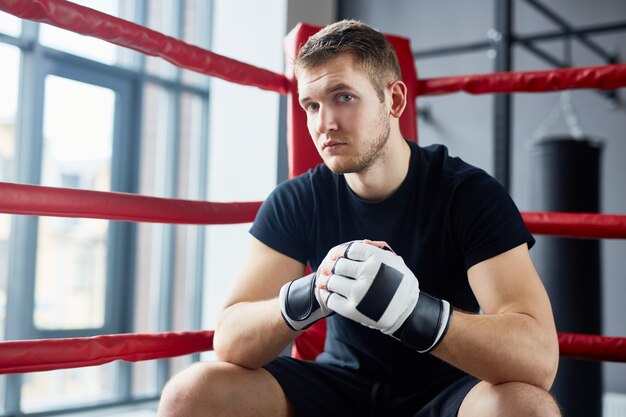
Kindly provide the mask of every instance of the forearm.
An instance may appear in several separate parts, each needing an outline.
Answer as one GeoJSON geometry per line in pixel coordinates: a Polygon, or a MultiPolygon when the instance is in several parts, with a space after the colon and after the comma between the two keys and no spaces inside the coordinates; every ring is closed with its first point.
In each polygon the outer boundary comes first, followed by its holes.
{"type": "Polygon", "coordinates": [[[235,364],[252,369],[259,368],[277,357],[282,351],[299,333],[292,330],[286,325],[281,315],[278,299],[273,299],[255,302],[243,302],[232,305],[222,312],[214,338],[214,349],[219,360],[235,364]]]}
{"type": "Polygon", "coordinates": [[[474,315],[455,311],[446,336],[432,354],[466,372],[493,384],[509,382],[523,382],[537,386],[545,390],[549,389],[554,379],[558,362],[558,345],[556,334],[550,326],[543,326],[530,315],[519,313],[509,313],[486,315],[474,315]]]}

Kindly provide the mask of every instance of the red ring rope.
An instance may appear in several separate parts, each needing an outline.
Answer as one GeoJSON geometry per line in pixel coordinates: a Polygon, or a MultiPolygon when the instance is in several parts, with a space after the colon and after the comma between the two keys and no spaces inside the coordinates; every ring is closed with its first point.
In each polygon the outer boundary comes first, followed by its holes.
{"type": "Polygon", "coordinates": [[[463,92],[474,94],[526,92],[544,92],[571,89],[600,89],[609,90],[626,86],[626,64],[611,64],[613,65],[559,69],[555,70],[494,73],[453,77],[447,77],[418,80],[417,87],[417,95],[433,95],[463,92]]]}
{"type": "MultiPolygon", "coordinates": [[[[182,224],[222,224],[245,223],[253,221],[262,202],[242,202],[222,203],[162,198],[123,193],[107,192],[7,183],[0,182],[0,213],[50,216],[92,218],[141,222],[152,222],[182,224]]],[[[523,212],[522,217],[532,233],[583,238],[611,238],[626,239],[626,215],[581,213],[523,212]]]]}
{"type": "Polygon", "coordinates": [[[230,224],[252,222],[262,202],[246,202],[222,203],[163,198],[123,193],[61,188],[0,182],[0,213],[90,218],[144,222],[153,222],[183,224],[230,224]]]}
{"type": "Polygon", "coordinates": [[[559,333],[559,338],[560,356],[573,357],[582,359],[600,361],[626,362],[626,337],[613,337],[596,335],[565,333],[559,333]]]}
{"type": "Polygon", "coordinates": [[[283,75],[266,70],[225,57],[165,35],[140,25],[64,0],[0,0],[0,9],[21,18],[49,24],[81,34],[94,37],[153,56],[158,56],[177,66],[240,84],[253,86],[287,95],[289,84],[287,78],[283,75]]]}
{"type": "MultiPolygon", "coordinates": [[[[132,362],[145,360],[166,358],[212,350],[214,331],[196,331],[192,332],[145,334],[129,334],[109,335],[84,338],[51,339],[41,340],[11,341],[0,342],[0,374],[20,373],[100,365],[117,360],[123,360],[132,362]]],[[[565,357],[574,357],[588,360],[622,362],[626,362],[626,338],[583,334],[559,333],[560,356],[565,357]]]]}
{"type": "Polygon", "coordinates": [[[526,225],[532,233],[539,234],[592,239],[607,238],[626,239],[626,215],[583,213],[541,212],[523,212],[522,216],[526,225]]]}
{"type": "Polygon", "coordinates": [[[213,331],[196,331],[192,332],[146,334],[127,334],[107,335],[84,338],[73,338],[15,341],[5,341],[0,344],[0,374],[31,372],[99,365],[111,362],[115,360],[123,360],[131,362],[174,357],[213,349],[213,331]]]}

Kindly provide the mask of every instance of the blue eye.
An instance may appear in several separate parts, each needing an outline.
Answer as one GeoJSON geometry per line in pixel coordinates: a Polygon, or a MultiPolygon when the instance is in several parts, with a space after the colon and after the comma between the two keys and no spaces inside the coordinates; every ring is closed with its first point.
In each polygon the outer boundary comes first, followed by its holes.
{"type": "Polygon", "coordinates": [[[338,96],[338,100],[341,102],[347,102],[353,99],[353,96],[349,94],[342,94],[338,96]]]}
{"type": "Polygon", "coordinates": [[[317,111],[319,108],[319,104],[315,103],[307,103],[305,106],[305,110],[308,111],[317,111]]]}

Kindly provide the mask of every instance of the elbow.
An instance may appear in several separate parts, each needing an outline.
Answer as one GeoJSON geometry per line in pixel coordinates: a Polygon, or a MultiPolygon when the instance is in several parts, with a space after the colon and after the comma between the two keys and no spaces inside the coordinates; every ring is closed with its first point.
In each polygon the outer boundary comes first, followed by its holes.
{"type": "Polygon", "coordinates": [[[533,353],[528,359],[530,360],[530,369],[533,369],[530,380],[526,381],[535,386],[546,391],[550,391],[557,374],[559,363],[559,346],[558,335],[553,320],[550,325],[541,326],[539,331],[535,333],[533,353]]]}
{"type": "Polygon", "coordinates": [[[528,381],[530,383],[546,391],[550,390],[556,377],[559,363],[559,350],[558,339],[555,333],[549,342],[544,345],[545,347],[537,352],[536,360],[534,362],[534,373],[532,380],[528,381]]]}
{"type": "Polygon", "coordinates": [[[226,321],[225,316],[228,309],[226,309],[220,314],[213,338],[213,350],[216,356],[217,361],[242,366],[241,354],[237,346],[241,344],[236,341],[232,333],[228,331],[228,325],[223,324],[226,321]]]}
{"type": "Polygon", "coordinates": [[[223,317],[224,316],[220,315],[213,337],[213,350],[216,356],[216,359],[221,362],[226,362],[233,363],[229,359],[230,346],[228,335],[223,331],[221,326],[223,317]]]}
{"type": "Polygon", "coordinates": [[[545,391],[550,391],[555,379],[557,371],[558,363],[558,359],[555,365],[547,366],[539,372],[535,380],[531,382],[531,384],[545,391]]]}
{"type": "Polygon", "coordinates": [[[553,340],[550,344],[549,348],[547,349],[544,357],[541,375],[542,375],[540,388],[549,391],[553,384],[557,374],[559,363],[559,349],[558,338],[555,333],[553,340]]]}
{"type": "Polygon", "coordinates": [[[517,382],[531,385],[546,391],[550,391],[556,377],[559,363],[559,351],[558,340],[555,332],[553,337],[545,338],[544,341],[536,340],[536,343],[529,355],[524,355],[523,361],[519,363],[518,372],[514,374],[502,375],[494,381],[488,381],[494,384],[499,384],[511,382],[517,382]]]}
{"type": "Polygon", "coordinates": [[[532,365],[525,368],[526,372],[516,374],[500,375],[495,375],[492,377],[486,377],[484,380],[494,385],[498,385],[510,383],[521,383],[530,385],[538,388],[544,391],[549,392],[554,382],[556,376],[558,364],[558,356],[556,360],[549,358],[543,358],[539,361],[535,361],[532,365]]]}
{"type": "Polygon", "coordinates": [[[214,331],[213,346],[213,350],[215,353],[217,360],[221,362],[228,362],[232,363],[227,352],[231,351],[229,350],[227,341],[223,338],[219,328],[214,331]]]}
{"type": "Polygon", "coordinates": [[[213,348],[217,361],[224,362],[242,366],[241,354],[236,347],[236,344],[231,342],[227,336],[222,332],[218,329],[214,332],[213,348]]]}
{"type": "Polygon", "coordinates": [[[246,369],[255,370],[260,368],[266,363],[261,361],[256,361],[251,352],[243,350],[237,347],[242,345],[233,341],[232,341],[217,329],[214,334],[213,349],[215,353],[217,361],[233,364],[246,369]]]}

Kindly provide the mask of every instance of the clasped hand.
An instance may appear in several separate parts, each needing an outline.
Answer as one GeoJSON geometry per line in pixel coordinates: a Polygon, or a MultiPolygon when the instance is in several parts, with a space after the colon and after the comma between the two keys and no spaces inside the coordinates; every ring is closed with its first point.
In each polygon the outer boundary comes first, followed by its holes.
{"type": "Polygon", "coordinates": [[[321,298],[328,309],[371,328],[380,330],[386,334],[392,334],[398,330],[414,309],[419,297],[419,284],[417,278],[405,264],[402,258],[391,251],[385,242],[366,241],[353,242],[333,248],[320,266],[316,280],[316,285],[320,292],[321,298]]]}
{"type": "Polygon", "coordinates": [[[306,329],[317,321],[334,313],[380,331],[401,341],[406,345],[422,353],[432,351],[443,338],[449,326],[452,311],[448,302],[420,291],[418,279],[406,265],[401,257],[396,255],[385,243],[365,240],[345,243],[331,249],[316,272],[285,284],[280,291],[279,298],[281,313],[287,325],[295,331],[306,329]]]}

